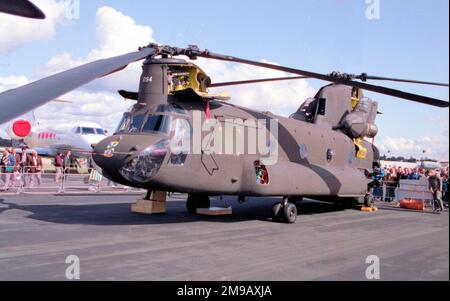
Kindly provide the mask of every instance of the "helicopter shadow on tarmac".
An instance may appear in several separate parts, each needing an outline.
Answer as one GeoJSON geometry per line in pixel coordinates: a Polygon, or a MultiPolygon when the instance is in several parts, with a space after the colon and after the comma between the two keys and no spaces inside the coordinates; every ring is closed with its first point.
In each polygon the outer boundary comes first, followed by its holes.
{"type": "MultiPolygon", "coordinates": [[[[213,206],[233,206],[233,214],[228,216],[208,216],[194,215],[187,212],[185,205],[185,198],[173,197],[167,204],[167,213],[162,215],[142,215],[131,212],[131,203],[118,202],[116,203],[89,204],[83,203],[75,205],[73,203],[65,205],[63,204],[21,205],[13,202],[0,199],[0,220],[7,211],[14,210],[24,211],[30,213],[25,218],[52,223],[70,225],[124,225],[167,224],[201,222],[224,223],[230,223],[256,220],[263,221],[272,222],[271,210],[272,206],[278,199],[272,198],[252,198],[244,204],[239,204],[235,198],[226,198],[222,200],[212,198],[211,202],[213,206]]],[[[321,214],[344,211],[344,207],[328,203],[304,201],[299,207],[299,215],[310,215],[321,214]]],[[[64,200],[70,200],[70,196],[66,196],[64,200]]]]}

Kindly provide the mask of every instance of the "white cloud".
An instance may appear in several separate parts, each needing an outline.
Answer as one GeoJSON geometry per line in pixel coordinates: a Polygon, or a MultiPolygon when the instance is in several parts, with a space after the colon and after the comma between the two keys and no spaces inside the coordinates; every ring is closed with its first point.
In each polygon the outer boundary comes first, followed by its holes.
{"type": "Polygon", "coordinates": [[[11,75],[13,76],[0,77],[0,92],[2,92],[11,89],[28,84],[29,82],[28,78],[27,77],[23,75],[17,76],[11,75]]]}
{"type": "Polygon", "coordinates": [[[393,137],[387,136],[381,140],[379,147],[382,154],[387,154],[389,151],[392,156],[414,157],[418,159],[422,158],[424,155],[423,151],[426,151],[425,156],[429,158],[444,161],[449,161],[449,139],[448,130],[441,135],[425,136],[414,139],[402,137],[393,137]]]}
{"type": "MultiPolygon", "coordinates": [[[[131,17],[127,16],[113,8],[105,6],[98,9],[96,15],[96,37],[99,45],[94,49],[84,58],[75,58],[68,52],[62,53],[50,59],[48,63],[37,71],[38,77],[44,77],[96,60],[124,54],[130,52],[137,51],[138,47],[154,42],[152,29],[150,27],[137,24],[131,17]]],[[[102,79],[97,80],[83,89],[102,91],[114,92],[120,89],[125,89],[134,90],[138,88],[141,63],[137,62],[129,65],[126,69],[102,79]]]]}
{"type": "Polygon", "coordinates": [[[0,14],[0,39],[1,37],[0,50],[0,54],[6,54],[26,43],[37,41],[42,41],[51,40],[55,35],[56,25],[67,24],[68,20],[66,16],[67,8],[67,1],[45,0],[41,0],[39,1],[34,1],[46,14],[46,20],[38,20],[30,19],[4,14],[0,14]]]}
{"type": "Polygon", "coordinates": [[[413,138],[409,137],[400,137],[386,136],[381,138],[379,147],[382,154],[387,154],[389,153],[394,156],[413,157],[419,159],[425,156],[432,159],[443,161],[449,161],[449,117],[444,115],[444,116],[423,117],[433,125],[429,127],[430,131],[434,133],[433,135],[422,136],[413,138]]]}

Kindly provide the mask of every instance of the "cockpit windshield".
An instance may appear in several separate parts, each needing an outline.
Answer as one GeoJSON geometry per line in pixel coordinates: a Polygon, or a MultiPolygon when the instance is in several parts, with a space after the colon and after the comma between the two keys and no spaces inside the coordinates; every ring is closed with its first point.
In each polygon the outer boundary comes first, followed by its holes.
{"type": "Polygon", "coordinates": [[[105,131],[103,130],[105,129],[97,128],[95,130],[97,135],[106,135],[105,131]]]}
{"type": "Polygon", "coordinates": [[[160,133],[169,134],[171,129],[172,116],[173,114],[182,115],[188,115],[187,111],[180,106],[176,104],[168,104],[164,105],[160,105],[150,112],[139,114],[133,114],[129,112],[125,113],[122,119],[116,132],[119,133],[160,133]]]}
{"type": "Polygon", "coordinates": [[[82,127],[82,135],[94,135],[96,134],[94,128],[92,128],[82,127]]]}
{"type": "Polygon", "coordinates": [[[117,132],[120,133],[160,133],[169,134],[171,129],[171,124],[172,118],[170,115],[154,114],[141,114],[132,116],[130,113],[125,113],[119,126],[117,132]]]}

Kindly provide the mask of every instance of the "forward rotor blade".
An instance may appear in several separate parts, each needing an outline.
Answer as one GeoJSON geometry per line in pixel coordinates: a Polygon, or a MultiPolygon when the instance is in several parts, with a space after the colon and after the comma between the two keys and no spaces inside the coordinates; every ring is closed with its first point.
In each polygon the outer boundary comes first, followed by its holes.
{"type": "Polygon", "coordinates": [[[188,55],[202,57],[206,58],[240,63],[265,68],[287,72],[321,80],[345,85],[363,89],[365,90],[409,100],[416,102],[438,107],[449,107],[449,102],[429,97],[380,86],[373,85],[361,82],[354,81],[336,76],[326,75],[298,69],[265,63],[253,61],[235,57],[212,53],[208,51],[201,51],[192,47],[184,52],[188,55]]]}
{"type": "Polygon", "coordinates": [[[282,81],[293,80],[304,79],[308,78],[303,76],[300,76],[296,77],[283,77],[277,78],[259,79],[255,80],[239,81],[229,82],[217,83],[213,83],[207,86],[210,88],[222,87],[227,86],[243,85],[247,84],[262,83],[267,82],[282,81]]]}
{"type": "Polygon", "coordinates": [[[131,100],[138,100],[139,96],[139,93],[137,92],[132,92],[124,90],[119,90],[118,92],[123,98],[131,100]]]}
{"type": "Polygon", "coordinates": [[[24,17],[28,18],[39,19],[45,19],[45,14],[36,6],[32,3],[27,0],[0,0],[0,12],[24,17]]]}
{"type": "Polygon", "coordinates": [[[128,64],[145,58],[155,53],[155,49],[151,48],[144,48],[140,51],[92,62],[31,83],[22,87],[6,91],[0,94],[0,124],[7,122],[67,93],[75,89],[96,79],[124,69],[128,64]]]}
{"type": "Polygon", "coordinates": [[[52,102],[59,103],[69,104],[73,104],[73,101],[71,101],[60,99],[55,99],[53,100],[52,101],[52,102]]]}

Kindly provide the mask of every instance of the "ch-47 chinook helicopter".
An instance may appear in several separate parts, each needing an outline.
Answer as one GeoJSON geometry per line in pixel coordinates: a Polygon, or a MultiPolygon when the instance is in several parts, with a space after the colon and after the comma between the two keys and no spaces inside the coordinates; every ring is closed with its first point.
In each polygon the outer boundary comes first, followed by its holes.
{"type": "Polygon", "coordinates": [[[366,80],[385,80],[442,86],[446,84],[378,77],[363,74],[358,76],[338,73],[327,75],[202,51],[196,46],[180,48],[151,44],[135,52],[87,64],[0,94],[0,105],[13,110],[6,116],[0,111],[1,123],[95,79],[119,71],[132,62],[145,59],[138,92],[118,91],[123,97],[135,100],[136,104],[124,116],[115,134],[94,146],[93,159],[107,178],[124,185],[147,189],[149,198],[152,191],[188,193],[187,207],[190,212],[210,206],[209,196],[226,195],[238,196],[243,202],[249,196],[282,196],[284,201],[273,206],[274,215],[290,223],[295,222],[297,211],[295,203],[303,197],[340,202],[366,202],[370,199],[368,171],[379,157],[378,149],[366,139],[375,137],[378,131],[375,121],[378,111],[378,104],[363,95],[362,89],[447,109],[449,102],[367,83],[366,80]],[[209,94],[207,88],[268,81],[300,79],[305,77],[332,82],[319,90],[316,96],[308,100],[288,118],[229,104],[224,96],[209,94]],[[186,56],[193,60],[199,57],[240,63],[292,73],[297,77],[254,80],[214,84],[200,68],[190,62],[177,58],[177,56],[186,56]],[[252,146],[250,139],[256,131],[258,142],[262,141],[264,151],[252,146]],[[236,142],[226,151],[228,139],[236,142]],[[203,129],[204,124],[213,124],[208,132],[203,129]],[[231,122],[233,131],[222,130],[231,122]],[[274,141],[272,129],[279,134],[274,141]]]}

